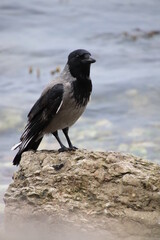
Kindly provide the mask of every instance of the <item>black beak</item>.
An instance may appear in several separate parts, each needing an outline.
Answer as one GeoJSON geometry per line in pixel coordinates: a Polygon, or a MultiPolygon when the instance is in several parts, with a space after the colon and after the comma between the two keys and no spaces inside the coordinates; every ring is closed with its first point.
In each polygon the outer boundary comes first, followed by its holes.
{"type": "Polygon", "coordinates": [[[82,63],[91,63],[89,64],[94,63],[96,62],[96,60],[92,58],[89,56],[89,57],[82,60],[82,63]]]}

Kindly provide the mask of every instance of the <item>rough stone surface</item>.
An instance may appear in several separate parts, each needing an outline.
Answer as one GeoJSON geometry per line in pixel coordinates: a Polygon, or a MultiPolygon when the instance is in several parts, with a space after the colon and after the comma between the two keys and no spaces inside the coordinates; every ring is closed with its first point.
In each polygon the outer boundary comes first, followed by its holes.
{"type": "Polygon", "coordinates": [[[153,235],[160,236],[160,166],[137,157],[125,154],[112,152],[96,152],[84,150],[78,150],[74,152],[69,152],[59,153],[55,151],[46,151],[28,152],[24,153],[18,170],[13,177],[13,183],[11,183],[4,197],[5,205],[5,217],[7,222],[14,222],[21,217],[24,219],[30,217],[46,216],[53,222],[58,219],[63,219],[63,221],[73,223],[78,226],[83,224],[89,228],[97,227],[103,229],[115,230],[114,224],[117,224],[116,230],[124,228],[124,231],[130,234],[135,234],[135,228],[140,234],[141,230],[145,236],[153,235]]]}

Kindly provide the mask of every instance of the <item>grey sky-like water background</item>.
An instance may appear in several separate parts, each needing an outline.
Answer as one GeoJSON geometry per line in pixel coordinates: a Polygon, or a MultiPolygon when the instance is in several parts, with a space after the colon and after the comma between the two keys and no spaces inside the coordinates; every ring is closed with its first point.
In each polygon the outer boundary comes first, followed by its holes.
{"type": "MultiPolygon", "coordinates": [[[[58,73],[53,76],[51,73],[58,65],[62,70],[67,60],[68,54],[73,50],[80,48],[87,49],[97,61],[91,68],[91,76],[93,83],[93,91],[92,98],[84,115],[69,132],[73,142],[77,147],[103,151],[110,150],[126,152],[141,156],[155,162],[160,162],[160,116],[159,112],[160,102],[160,0],[128,0],[124,1],[114,0],[83,0],[79,1],[67,0],[30,0],[26,1],[14,0],[0,0],[0,6],[0,160],[0,222],[2,218],[4,208],[3,195],[9,183],[16,168],[12,166],[12,160],[15,154],[9,150],[18,141],[26,122],[27,113],[39,96],[45,85],[55,77],[58,73]]],[[[54,138],[51,136],[44,139],[40,148],[54,149],[59,147],[54,138]]]]}

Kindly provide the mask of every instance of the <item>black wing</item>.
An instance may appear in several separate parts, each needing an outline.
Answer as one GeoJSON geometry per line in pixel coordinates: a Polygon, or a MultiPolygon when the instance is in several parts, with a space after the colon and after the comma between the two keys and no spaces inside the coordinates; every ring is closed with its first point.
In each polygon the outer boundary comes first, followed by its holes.
{"type": "Polygon", "coordinates": [[[60,106],[62,101],[64,89],[63,88],[63,84],[57,84],[51,88],[43,95],[39,98],[30,111],[28,115],[28,122],[22,135],[21,138],[22,143],[20,148],[22,150],[27,147],[27,146],[30,142],[31,141],[36,141],[41,135],[41,134],[50,122],[60,106]]]}

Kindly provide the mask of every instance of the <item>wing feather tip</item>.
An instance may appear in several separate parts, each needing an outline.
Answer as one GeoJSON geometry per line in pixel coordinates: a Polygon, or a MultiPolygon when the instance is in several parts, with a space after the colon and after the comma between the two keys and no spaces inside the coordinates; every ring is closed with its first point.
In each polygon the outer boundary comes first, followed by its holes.
{"type": "Polygon", "coordinates": [[[11,148],[11,152],[12,151],[16,149],[20,146],[22,142],[20,142],[16,144],[11,148]]]}
{"type": "Polygon", "coordinates": [[[63,103],[63,100],[61,100],[60,104],[56,112],[56,115],[58,113],[63,103]]]}

